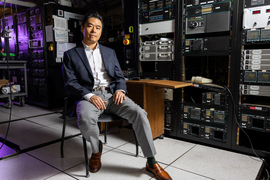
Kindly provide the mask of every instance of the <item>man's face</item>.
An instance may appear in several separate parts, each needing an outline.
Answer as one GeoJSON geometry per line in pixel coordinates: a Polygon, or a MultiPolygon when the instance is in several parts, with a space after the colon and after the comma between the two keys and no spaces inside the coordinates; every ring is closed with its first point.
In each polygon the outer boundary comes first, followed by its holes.
{"type": "Polygon", "coordinates": [[[96,18],[92,17],[86,21],[84,25],[81,26],[81,32],[83,33],[84,37],[84,41],[86,44],[90,44],[97,43],[97,42],[100,38],[102,33],[102,24],[100,20],[96,18]]]}

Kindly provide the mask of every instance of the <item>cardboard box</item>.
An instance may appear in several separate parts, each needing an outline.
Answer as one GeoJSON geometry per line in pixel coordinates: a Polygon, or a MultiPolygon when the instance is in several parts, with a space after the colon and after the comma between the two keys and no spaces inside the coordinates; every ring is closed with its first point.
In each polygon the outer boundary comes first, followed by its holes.
{"type": "Polygon", "coordinates": [[[8,80],[4,79],[0,79],[0,88],[3,86],[8,84],[10,82],[8,80]]]}

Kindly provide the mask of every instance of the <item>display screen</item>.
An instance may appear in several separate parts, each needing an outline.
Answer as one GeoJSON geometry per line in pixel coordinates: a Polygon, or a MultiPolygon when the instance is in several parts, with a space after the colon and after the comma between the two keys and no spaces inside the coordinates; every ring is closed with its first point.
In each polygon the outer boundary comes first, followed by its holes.
{"type": "Polygon", "coordinates": [[[247,31],[247,41],[259,41],[260,31],[258,30],[249,30],[251,31],[247,31]]]}
{"type": "Polygon", "coordinates": [[[215,94],[214,97],[214,104],[219,105],[220,105],[220,95],[219,94],[215,94]]]}
{"type": "Polygon", "coordinates": [[[251,0],[251,4],[252,6],[256,5],[260,5],[264,4],[264,0],[251,0]]]}
{"type": "Polygon", "coordinates": [[[218,131],[214,130],[214,135],[213,133],[214,138],[213,136],[214,139],[223,141],[223,132],[222,131],[218,131]]]}
{"type": "Polygon", "coordinates": [[[263,29],[265,30],[261,30],[261,40],[269,40],[270,38],[270,30],[268,29],[263,29]]]}
{"type": "Polygon", "coordinates": [[[269,83],[270,83],[270,72],[259,72],[258,75],[258,82],[269,83]]]}
{"type": "Polygon", "coordinates": [[[255,128],[264,129],[264,120],[263,119],[253,118],[252,121],[252,127],[255,128]]]}
{"type": "Polygon", "coordinates": [[[260,14],[262,12],[259,10],[255,10],[257,11],[253,11],[252,14],[260,14]]]}
{"type": "Polygon", "coordinates": [[[195,126],[191,126],[191,134],[194,135],[198,135],[199,137],[199,127],[195,126]]]}
{"type": "Polygon", "coordinates": [[[257,72],[255,71],[245,71],[244,80],[244,82],[256,82],[257,80],[257,72]]]}
{"type": "Polygon", "coordinates": [[[224,123],[225,115],[224,113],[220,112],[215,112],[214,115],[214,122],[224,123]]]}
{"type": "Polygon", "coordinates": [[[200,117],[200,110],[195,109],[191,109],[191,118],[194,119],[198,119],[199,121],[200,117]]]}

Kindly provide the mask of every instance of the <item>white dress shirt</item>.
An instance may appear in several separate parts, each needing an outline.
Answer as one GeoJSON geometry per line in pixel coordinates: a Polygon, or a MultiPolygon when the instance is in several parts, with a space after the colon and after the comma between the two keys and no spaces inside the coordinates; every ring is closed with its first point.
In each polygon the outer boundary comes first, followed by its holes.
{"type": "MultiPolygon", "coordinates": [[[[96,49],[93,50],[83,42],[81,43],[83,44],[89,64],[93,74],[94,80],[94,84],[93,89],[101,86],[109,87],[111,81],[111,77],[108,74],[104,66],[99,46],[99,44],[97,44],[96,49]]],[[[95,94],[91,93],[87,93],[89,94],[84,95],[84,98],[89,101],[89,99],[95,94]]]]}

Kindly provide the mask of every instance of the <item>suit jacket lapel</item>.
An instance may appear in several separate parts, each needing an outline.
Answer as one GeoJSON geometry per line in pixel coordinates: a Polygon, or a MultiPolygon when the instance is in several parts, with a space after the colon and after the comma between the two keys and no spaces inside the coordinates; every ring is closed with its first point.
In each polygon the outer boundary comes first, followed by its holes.
{"type": "Polygon", "coordinates": [[[103,46],[99,44],[100,50],[104,65],[105,68],[108,73],[111,74],[110,72],[110,68],[109,67],[111,66],[111,62],[109,56],[108,58],[108,53],[107,53],[105,49],[104,51],[104,46],[103,46]]]}
{"type": "Polygon", "coordinates": [[[93,76],[93,75],[90,65],[88,61],[88,59],[86,55],[85,50],[82,44],[80,44],[76,49],[77,52],[79,56],[89,72],[90,72],[92,76],[93,76]]]}

